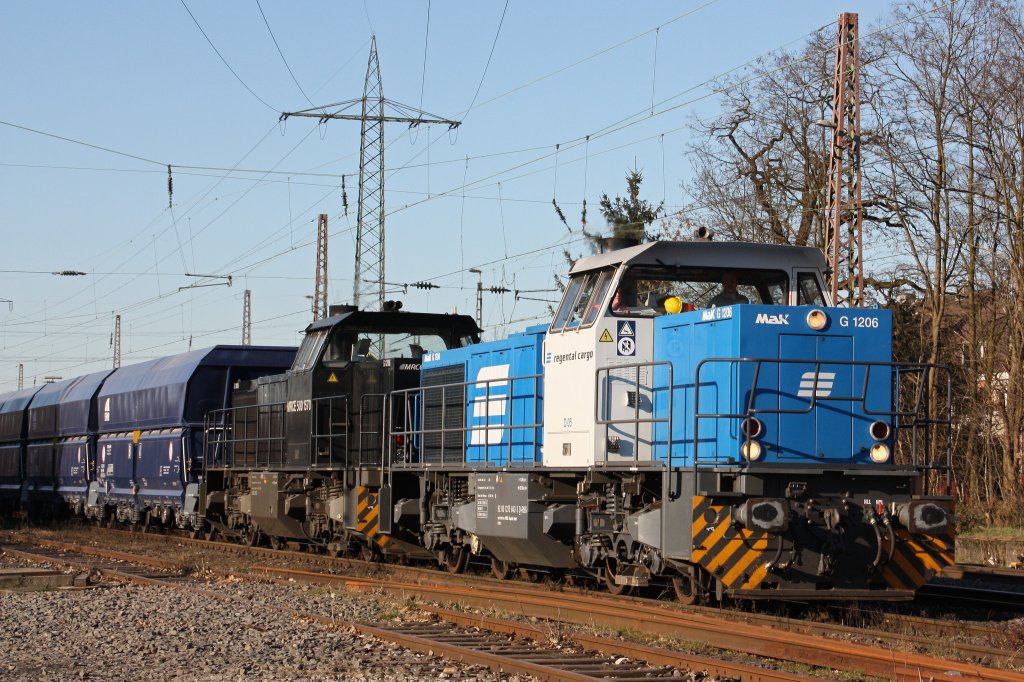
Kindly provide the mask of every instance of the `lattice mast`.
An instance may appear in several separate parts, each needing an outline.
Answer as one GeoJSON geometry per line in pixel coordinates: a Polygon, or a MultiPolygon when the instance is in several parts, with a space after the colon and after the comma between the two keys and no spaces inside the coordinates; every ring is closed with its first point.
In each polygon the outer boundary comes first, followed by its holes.
{"type": "Polygon", "coordinates": [[[831,271],[831,292],[835,305],[864,306],[863,240],[862,231],[863,210],[861,192],[861,151],[858,16],[855,12],[839,14],[834,86],[832,131],[826,204],[826,255],[831,271]]]}
{"type": "Polygon", "coordinates": [[[313,321],[328,317],[328,214],[319,214],[318,220],[317,235],[316,269],[315,286],[312,307],[313,321]]]}
{"type": "Polygon", "coordinates": [[[116,369],[121,366],[121,315],[117,314],[115,317],[115,327],[113,337],[113,368],[116,369]]]}
{"type": "Polygon", "coordinates": [[[374,36],[371,41],[371,48],[364,85],[364,94],[362,100],[356,246],[353,293],[353,304],[358,307],[375,298],[377,310],[383,309],[385,268],[384,183],[384,125],[385,119],[384,100],[378,55],[374,36]]]}
{"type": "Polygon", "coordinates": [[[243,312],[242,333],[242,345],[252,345],[251,314],[251,290],[247,289],[244,292],[243,312]]]}
{"type": "Polygon", "coordinates": [[[281,121],[293,116],[316,117],[322,122],[334,119],[360,121],[361,126],[356,248],[353,293],[353,302],[356,306],[379,310],[383,308],[385,283],[384,135],[384,124],[391,122],[405,123],[411,126],[423,124],[445,124],[452,128],[458,127],[460,122],[439,117],[385,98],[383,92],[375,35],[372,39],[362,98],[299,111],[282,113],[281,121]],[[359,114],[343,112],[357,107],[361,108],[359,114]]]}

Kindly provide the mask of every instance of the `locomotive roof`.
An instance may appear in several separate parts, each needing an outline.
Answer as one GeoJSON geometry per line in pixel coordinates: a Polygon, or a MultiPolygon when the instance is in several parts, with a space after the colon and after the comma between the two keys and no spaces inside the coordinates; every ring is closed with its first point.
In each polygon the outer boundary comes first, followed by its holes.
{"type": "Polygon", "coordinates": [[[569,273],[573,274],[613,265],[699,266],[731,268],[767,268],[788,269],[792,267],[803,267],[824,270],[826,264],[822,252],[819,248],[744,242],[684,241],[657,241],[608,252],[578,260],[569,273]]]}
{"type": "Polygon", "coordinates": [[[315,321],[306,328],[306,333],[321,329],[332,328],[337,325],[353,326],[361,330],[385,333],[422,333],[437,330],[445,330],[450,329],[460,336],[477,334],[481,331],[472,317],[459,314],[392,311],[385,312],[375,311],[353,310],[315,321]]]}

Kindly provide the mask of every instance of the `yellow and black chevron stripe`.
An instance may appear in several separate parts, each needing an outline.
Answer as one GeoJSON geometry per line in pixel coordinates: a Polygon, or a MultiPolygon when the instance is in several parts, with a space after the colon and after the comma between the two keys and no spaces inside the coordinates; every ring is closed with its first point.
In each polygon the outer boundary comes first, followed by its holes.
{"type": "Polygon", "coordinates": [[[734,525],[731,521],[731,511],[729,505],[716,505],[708,497],[698,496],[693,499],[692,536],[693,542],[692,559],[710,573],[720,579],[727,589],[757,589],[767,573],[769,534],[763,531],[752,531],[734,525]]]}
{"type": "MultiPolygon", "coordinates": [[[[936,536],[914,535],[904,528],[895,531],[895,550],[891,561],[886,564],[883,570],[883,576],[887,584],[896,589],[915,590],[924,584],[945,567],[954,563],[954,539],[948,535],[936,536]]],[[[887,554],[890,549],[887,539],[883,550],[887,554]]]]}
{"type": "Polygon", "coordinates": [[[356,531],[362,534],[370,541],[378,545],[384,551],[391,542],[391,536],[379,533],[379,523],[378,514],[379,510],[377,490],[360,485],[357,489],[357,516],[356,531]]]}

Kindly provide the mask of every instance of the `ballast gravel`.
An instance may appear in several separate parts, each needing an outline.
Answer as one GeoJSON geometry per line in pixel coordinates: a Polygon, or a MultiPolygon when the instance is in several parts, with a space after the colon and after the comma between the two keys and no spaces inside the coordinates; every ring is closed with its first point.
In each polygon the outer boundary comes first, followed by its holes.
{"type": "Polygon", "coordinates": [[[234,597],[226,603],[203,595],[160,588],[112,584],[84,591],[0,592],[0,680],[101,680],[114,682],[144,680],[314,680],[388,681],[393,680],[518,680],[516,676],[496,674],[485,668],[452,663],[440,657],[410,651],[342,627],[334,628],[294,618],[279,607],[316,613],[337,619],[390,625],[416,616],[404,613],[401,604],[382,597],[305,587],[230,582],[209,584],[208,588],[234,597]]]}

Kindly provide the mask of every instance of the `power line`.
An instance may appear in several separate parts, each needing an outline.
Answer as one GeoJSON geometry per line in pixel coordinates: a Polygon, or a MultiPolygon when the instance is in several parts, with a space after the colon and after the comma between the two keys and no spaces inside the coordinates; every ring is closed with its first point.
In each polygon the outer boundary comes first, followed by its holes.
{"type": "Polygon", "coordinates": [[[239,83],[255,98],[268,108],[275,112],[279,110],[269,104],[255,93],[241,78],[226,60],[209,37],[187,5],[184,0],[179,0],[185,9],[210,46],[239,83]]]}
{"type": "Polygon", "coordinates": [[[466,109],[466,113],[473,109],[483,84],[491,62],[495,49],[508,8],[509,0],[506,0],[503,10],[487,60],[484,69],[470,105],[466,109]]]}
{"type": "Polygon", "coordinates": [[[298,81],[287,61],[270,26],[266,16],[260,4],[259,0],[256,0],[256,4],[279,55],[293,81],[305,99],[309,102],[310,106],[315,106],[298,81]]]}

